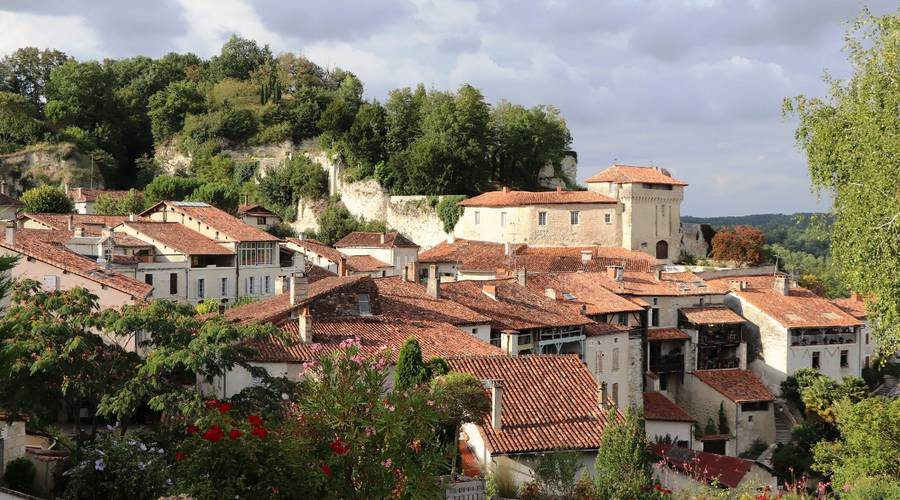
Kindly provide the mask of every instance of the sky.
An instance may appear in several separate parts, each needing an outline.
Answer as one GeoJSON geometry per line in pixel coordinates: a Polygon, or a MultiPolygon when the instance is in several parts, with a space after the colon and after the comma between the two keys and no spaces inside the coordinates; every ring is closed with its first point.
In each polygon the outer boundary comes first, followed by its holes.
{"type": "Polygon", "coordinates": [[[490,103],[504,99],[528,106],[546,104],[558,107],[572,132],[580,182],[614,162],[664,167],[689,184],[682,207],[683,215],[709,216],[829,210],[828,197],[811,192],[804,158],[793,141],[796,120],[781,116],[782,99],[799,94],[825,96],[824,71],[843,79],[851,72],[843,48],[844,32],[865,4],[875,15],[896,12],[896,0],[655,0],[494,0],[474,1],[416,0],[52,0],[0,0],[0,55],[24,46],[53,47],[79,59],[121,58],[140,54],[155,57],[174,51],[213,56],[232,33],[269,45],[274,52],[299,52],[320,65],[354,71],[366,85],[366,97],[383,101],[391,89],[422,83],[438,89],[454,89],[466,82],[481,88],[490,103]]]}

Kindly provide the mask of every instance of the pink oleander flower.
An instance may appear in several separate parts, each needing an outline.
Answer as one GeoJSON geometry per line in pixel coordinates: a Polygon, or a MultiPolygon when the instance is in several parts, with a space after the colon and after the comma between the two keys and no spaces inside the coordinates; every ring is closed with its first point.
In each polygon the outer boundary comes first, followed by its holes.
{"type": "Polygon", "coordinates": [[[382,466],[386,468],[390,468],[392,466],[392,462],[391,458],[388,458],[382,462],[382,466]]]}

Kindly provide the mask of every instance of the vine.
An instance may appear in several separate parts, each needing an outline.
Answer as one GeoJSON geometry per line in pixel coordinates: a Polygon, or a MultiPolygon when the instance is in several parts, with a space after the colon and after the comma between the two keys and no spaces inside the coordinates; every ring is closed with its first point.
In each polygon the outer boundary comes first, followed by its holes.
{"type": "Polygon", "coordinates": [[[442,198],[436,207],[438,216],[443,223],[443,229],[445,233],[450,234],[464,211],[464,207],[458,203],[468,197],[461,195],[447,195],[442,198]]]}

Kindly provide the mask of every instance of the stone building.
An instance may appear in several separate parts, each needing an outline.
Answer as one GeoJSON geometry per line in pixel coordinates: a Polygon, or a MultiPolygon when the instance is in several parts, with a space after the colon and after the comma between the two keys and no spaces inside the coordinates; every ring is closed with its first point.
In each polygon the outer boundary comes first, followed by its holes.
{"type": "Polygon", "coordinates": [[[399,275],[405,268],[407,263],[416,261],[419,248],[416,244],[397,232],[352,232],[334,244],[335,248],[349,257],[358,256],[368,256],[382,263],[386,263],[392,267],[381,276],[392,276],[399,275]]]}

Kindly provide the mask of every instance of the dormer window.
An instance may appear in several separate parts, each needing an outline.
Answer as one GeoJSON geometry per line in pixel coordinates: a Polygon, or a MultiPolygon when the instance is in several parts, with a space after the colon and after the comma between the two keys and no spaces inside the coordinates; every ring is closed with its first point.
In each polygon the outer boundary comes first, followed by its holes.
{"type": "Polygon", "coordinates": [[[369,294],[357,294],[359,314],[365,316],[371,315],[370,300],[369,294]]]}

